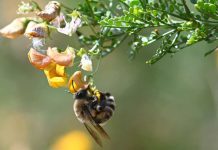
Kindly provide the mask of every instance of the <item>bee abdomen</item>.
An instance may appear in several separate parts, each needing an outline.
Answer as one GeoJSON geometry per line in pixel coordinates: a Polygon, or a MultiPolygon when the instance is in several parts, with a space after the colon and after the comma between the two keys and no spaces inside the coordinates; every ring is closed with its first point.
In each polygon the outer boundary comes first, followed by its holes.
{"type": "Polygon", "coordinates": [[[103,102],[97,103],[95,102],[96,105],[95,108],[97,112],[95,117],[94,118],[96,122],[100,124],[104,123],[110,119],[112,117],[115,110],[115,102],[114,97],[109,94],[105,94],[105,99],[101,101],[103,102]]]}
{"type": "Polygon", "coordinates": [[[107,98],[106,102],[106,106],[110,107],[114,112],[115,108],[115,101],[113,96],[107,96],[109,97],[105,97],[107,98]]]}

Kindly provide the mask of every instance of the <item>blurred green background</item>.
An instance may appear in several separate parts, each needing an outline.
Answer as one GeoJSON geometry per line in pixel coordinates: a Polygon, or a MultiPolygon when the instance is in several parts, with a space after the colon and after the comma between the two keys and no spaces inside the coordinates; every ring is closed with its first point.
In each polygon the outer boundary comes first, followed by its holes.
{"type": "MultiPolygon", "coordinates": [[[[145,64],[145,60],[150,56],[157,45],[151,46],[141,50],[134,61],[128,61],[128,53],[129,47],[127,43],[123,43],[121,47],[105,58],[103,60],[95,77],[95,82],[98,88],[104,91],[109,91],[116,97],[117,109],[115,114],[112,119],[105,127],[112,139],[111,142],[106,142],[103,149],[108,150],[218,150],[218,124],[217,120],[218,110],[218,77],[214,54],[204,58],[204,53],[214,47],[216,43],[209,45],[203,42],[184,50],[172,57],[167,56],[155,65],[151,66],[145,64]]],[[[73,96],[69,94],[63,89],[53,89],[49,87],[43,72],[36,70],[29,62],[27,56],[28,51],[31,46],[30,40],[23,37],[15,40],[11,40],[0,38],[0,50],[1,48],[0,60],[0,150],[48,150],[60,136],[73,130],[80,130],[87,133],[86,129],[77,120],[73,112],[73,96]]],[[[20,0],[0,0],[0,27],[3,27],[16,17],[16,10],[20,0]]],[[[66,47],[68,45],[78,48],[79,46],[75,36],[70,39],[63,35],[54,35],[50,46],[66,47]]],[[[74,0],[69,1],[64,1],[72,7],[76,7],[78,1],[74,0]]],[[[42,7],[48,1],[37,0],[42,7]]],[[[93,150],[101,149],[93,141],[93,150]]]]}

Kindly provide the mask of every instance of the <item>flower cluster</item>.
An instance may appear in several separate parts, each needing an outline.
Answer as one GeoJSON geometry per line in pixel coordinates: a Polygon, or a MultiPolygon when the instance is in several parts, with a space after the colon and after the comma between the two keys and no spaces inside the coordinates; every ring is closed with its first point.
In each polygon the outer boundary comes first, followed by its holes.
{"type": "Polygon", "coordinates": [[[70,91],[74,94],[76,92],[75,88],[79,89],[84,87],[85,83],[82,78],[81,71],[75,72],[70,78],[66,70],[68,68],[77,66],[74,63],[75,58],[80,58],[80,63],[79,67],[83,70],[90,72],[93,70],[92,65],[92,61],[90,56],[88,52],[83,49],[79,51],[69,46],[63,51],[56,47],[51,47],[46,44],[46,39],[49,38],[50,34],[55,31],[69,36],[72,36],[82,24],[81,14],[77,11],[73,9],[71,13],[62,12],[62,4],[56,1],[52,1],[47,4],[43,10],[34,2],[32,1],[28,3],[23,2],[19,5],[18,14],[27,14],[34,13],[33,17],[23,17],[14,19],[11,23],[0,30],[1,35],[7,38],[14,39],[19,37],[23,35],[28,38],[32,40],[32,46],[28,53],[28,57],[31,64],[36,68],[43,71],[47,79],[50,86],[54,88],[64,87],[68,86],[70,91]]]}

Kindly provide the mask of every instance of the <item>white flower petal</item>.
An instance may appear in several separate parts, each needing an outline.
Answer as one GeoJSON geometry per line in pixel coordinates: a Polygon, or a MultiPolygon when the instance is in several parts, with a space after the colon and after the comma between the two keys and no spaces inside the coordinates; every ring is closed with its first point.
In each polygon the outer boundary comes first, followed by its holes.
{"type": "Polygon", "coordinates": [[[81,19],[78,17],[72,17],[72,18],[71,22],[67,22],[64,17],[65,25],[65,27],[63,28],[57,28],[58,32],[65,34],[69,36],[73,36],[71,35],[76,32],[76,31],[81,25],[81,19]]]}
{"type": "Polygon", "coordinates": [[[72,30],[69,23],[66,23],[65,27],[63,28],[57,28],[58,32],[59,32],[66,35],[72,36],[72,31],[70,30],[72,30]]]}
{"type": "Polygon", "coordinates": [[[37,50],[42,48],[45,44],[45,39],[43,38],[32,38],[32,42],[33,48],[37,49],[37,50]]]}

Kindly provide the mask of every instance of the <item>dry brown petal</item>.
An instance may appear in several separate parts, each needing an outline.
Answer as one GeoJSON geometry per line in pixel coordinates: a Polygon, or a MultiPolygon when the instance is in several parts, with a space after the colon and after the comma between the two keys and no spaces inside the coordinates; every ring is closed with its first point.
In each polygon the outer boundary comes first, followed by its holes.
{"type": "Polygon", "coordinates": [[[23,35],[23,34],[25,31],[26,25],[28,21],[28,19],[26,18],[18,18],[14,20],[11,23],[0,30],[0,34],[5,37],[8,38],[13,39],[18,37],[22,35],[23,35]]]}
{"type": "Polygon", "coordinates": [[[42,23],[38,24],[36,22],[32,21],[27,25],[27,27],[25,32],[25,36],[27,36],[29,38],[46,38],[48,35],[49,30],[46,24],[42,23]]]}
{"type": "Polygon", "coordinates": [[[75,57],[75,53],[73,49],[71,48],[70,47],[65,50],[65,52],[59,53],[57,49],[58,48],[51,48],[49,47],[47,51],[47,55],[55,62],[60,65],[65,66],[72,66],[73,64],[74,59],[75,57]]]}
{"type": "Polygon", "coordinates": [[[49,21],[51,21],[57,17],[60,13],[60,3],[56,1],[52,1],[50,2],[46,5],[44,10],[36,14],[43,19],[43,20],[51,22],[49,21]]]}
{"type": "Polygon", "coordinates": [[[31,48],[28,54],[28,56],[30,63],[38,69],[42,70],[44,69],[52,62],[50,57],[46,56],[47,55],[42,54],[34,49],[32,48],[31,48]]]}

